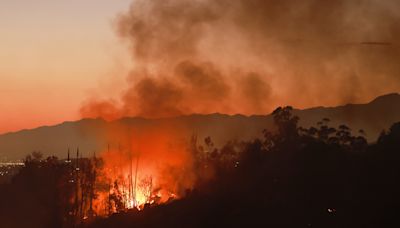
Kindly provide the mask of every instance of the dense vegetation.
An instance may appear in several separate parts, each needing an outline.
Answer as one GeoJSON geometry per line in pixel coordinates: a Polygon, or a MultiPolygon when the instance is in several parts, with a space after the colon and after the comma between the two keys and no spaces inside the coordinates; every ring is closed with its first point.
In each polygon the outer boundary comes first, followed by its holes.
{"type": "MultiPolygon", "coordinates": [[[[355,137],[347,126],[341,125],[337,129],[329,126],[329,119],[325,119],[308,129],[297,127],[299,118],[291,114],[291,107],[277,108],[273,113],[276,128],[272,131],[264,130],[264,137],[250,142],[230,142],[220,149],[215,148],[210,138],[206,138],[200,147],[197,142],[197,138],[193,137],[191,150],[195,157],[195,170],[198,176],[196,186],[187,192],[185,197],[163,205],[149,206],[142,211],[132,210],[81,224],[86,227],[262,227],[393,227],[400,208],[400,122],[393,124],[387,132],[382,132],[376,143],[368,144],[363,136],[364,132],[360,130],[355,137]]],[[[72,188],[64,186],[68,165],[57,163],[52,157],[45,160],[29,158],[26,165],[11,183],[0,187],[0,220],[10,228],[15,224],[27,227],[58,227],[71,225],[68,221],[69,202],[63,202],[73,193],[69,192],[72,188]]],[[[93,193],[88,185],[89,196],[93,193]]]]}

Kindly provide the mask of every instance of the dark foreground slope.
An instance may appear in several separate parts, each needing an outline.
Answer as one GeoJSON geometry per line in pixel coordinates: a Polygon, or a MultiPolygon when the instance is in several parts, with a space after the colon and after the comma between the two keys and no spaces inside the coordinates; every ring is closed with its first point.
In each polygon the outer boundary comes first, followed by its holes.
{"type": "MultiPolygon", "coordinates": [[[[33,151],[41,151],[45,156],[54,155],[61,158],[65,158],[68,147],[72,149],[79,147],[81,152],[85,155],[91,155],[95,151],[100,152],[105,150],[109,144],[113,146],[117,145],[121,139],[115,136],[120,134],[109,134],[109,132],[116,132],[125,130],[129,128],[139,132],[165,126],[183,130],[189,139],[195,133],[200,139],[210,135],[216,145],[220,146],[230,140],[238,139],[247,140],[260,137],[263,129],[272,127],[272,115],[253,116],[214,114],[206,115],[192,115],[161,119],[149,119],[129,117],[110,122],[99,119],[85,119],[74,122],[67,122],[54,126],[49,126],[0,135],[0,160],[15,160],[22,159],[27,154],[33,151]]],[[[308,127],[315,124],[323,118],[330,118],[332,126],[346,123],[355,133],[362,128],[366,133],[365,137],[370,141],[374,141],[383,129],[387,129],[392,123],[400,120],[400,94],[391,94],[379,97],[367,104],[352,104],[330,108],[320,107],[302,110],[295,110],[294,113],[300,117],[300,125],[308,127]]]]}

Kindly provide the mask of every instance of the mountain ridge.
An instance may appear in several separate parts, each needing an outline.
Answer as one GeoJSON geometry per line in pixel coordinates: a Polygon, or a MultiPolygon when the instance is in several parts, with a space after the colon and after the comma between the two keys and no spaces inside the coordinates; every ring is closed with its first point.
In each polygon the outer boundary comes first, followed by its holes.
{"type": "MultiPolygon", "coordinates": [[[[54,155],[60,157],[65,157],[68,148],[72,149],[78,147],[87,155],[95,151],[102,151],[108,143],[117,140],[108,136],[107,131],[118,129],[122,126],[130,128],[144,129],[155,129],[160,126],[168,126],[188,130],[189,134],[197,134],[199,139],[209,136],[220,146],[230,140],[247,140],[261,136],[263,129],[272,127],[272,119],[270,114],[264,115],[252,115],[212,113],[213,114],[193,114],[167,118],[150,119],[141,117],[125,117],[112,121],[107,121],[100,118],[92,119],[88,118],[75,121],[65,121],[59,124],[47,126],[42,126],[32,129],[24,129],[19,131],[0,134],[0,161],[19,160],[29,153],[35,150],[43,152],[45,156],[54,155]]],[[[299,125],[305,127],[314,126],[323,118],[329,118],[331,126],[336,127],[341,124],[346,124],[356,133],[360,128],[367,132],[366,138],[371,142],[375,140],[381,131],[388,128],[391,124],[400,120],[400,93],[390,93],[376,98],[365,104],[350,104],[333,107],[315,107],[304,109],[294,109],[294,114],[300,117],[299,125]]]]}

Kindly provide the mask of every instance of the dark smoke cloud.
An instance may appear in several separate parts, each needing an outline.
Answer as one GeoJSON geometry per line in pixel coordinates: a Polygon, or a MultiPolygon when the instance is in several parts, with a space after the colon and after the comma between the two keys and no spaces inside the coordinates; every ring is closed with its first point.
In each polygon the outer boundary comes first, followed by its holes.
{"type": "Polygon", "coordinates": [[[333,0],[329,1],[311,0],[134,0],[129,10],[118,17],[117,28],[118,34],[130,45],[134,67],[128,81],[129,86],[119,104],[101,101],[89,103],[93,107],[83,109],[87,115],[101,115],[103,108],[111,105],[118,115],[139,115],[151,117],[169,116],[196,112],[201,113],[219,112],[252,114],[270,112],[276,105],[289,104],[299,107],[318,105],[335,105],[348,102],[363,102],[381,94],[400,90],[400,2],[396,0],[333,0]]]}
{"type": "Polygon", "coordinates": [[[171,82],[166,79],[160,79],[156,80],[152,78],[142,78],[139,82],[134,84],[132,88],[129,89],[123,97],[125,113],[136,113],[139,115],[149,117],[158,117],[172,115],[172,116],[181,114],[180,103],[183,98],[184,94],[178,86],[171,82]]]}
{"type": "Polygon", "coordinates": [[[197,96],[202,100],[213,100],[211,99],[219,100],[225,98],[229,93],[229,87],[225,81],[224,77],[221,74],[212,64],[208,63],[204,63],[200,65],[196,65],[190,62],[186,61],[187,62],[182,62],[177,65],[175,73],[179,79],[183,82],[184,86],[189,89],[188,93],[189,92],[193,93],[193,96],[197,96]]]}
{"type": "Polygon", "coordinates": [[[173,71],[174,77],[146,77],[135,75],[131,77],[139,77],[139,81],[131,83],[131,87],[127,90],[122,98],[123,108],[122,106],[120,115],[127,115],[132,114],[155,118],[160,117],[175,116],[188,113],[199,112],[205,112],[211,107],[223,106],[223,103],[229,99],[231,87],[227,83],[223,75],[210,63],[203,63],[195,64],[189,61],[185,61],[178,63],[173,71]]]}
{"type": "Polygon", "coordinates": [[[244,77],[239,81],[242,94],[240,95],[248,101],[246,104],[250,110],[252,109],[256,111],[261,112],[265,110],[266,101],[267,103],[271,95],[271,89],[267,83],[263,80],[263,76],[256,73],[250,73],[244,77]]]}

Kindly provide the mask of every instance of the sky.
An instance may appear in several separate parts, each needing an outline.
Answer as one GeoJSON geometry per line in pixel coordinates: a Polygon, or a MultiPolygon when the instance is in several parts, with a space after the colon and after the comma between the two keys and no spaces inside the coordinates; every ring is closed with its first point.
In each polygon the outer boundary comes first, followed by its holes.
{"type": "Polygon", "coordinates": [[[69,120],[74,120],[80,118],[79,109],[84,97],[93,92],[93,88],[110,86],[107,80],[113,74],[123,74],[125,57],[126,53],[113,28],[113,23],[117,14],[128,8],[131,0],[0,0],[0,7],[0,105],[0,133],[45,125],[50,125],[69,120]]]}
{"type": "Polygon", "coordinates": [[[260,114],[270,113],[276,106],[289,105],[299,108],[318,106],[334,106],[350,103],[365,103],[380,95],[400,91],[400,2],[396,0],[360,0],[356,1],[338,0],[326,1],[304,0],[79,0],[0,0],[0,133],[76,120],[85,117],[102,117],[106,119],[115,119],[124,116],[139,116],[155,118],[195,113],[260,114]]]}

